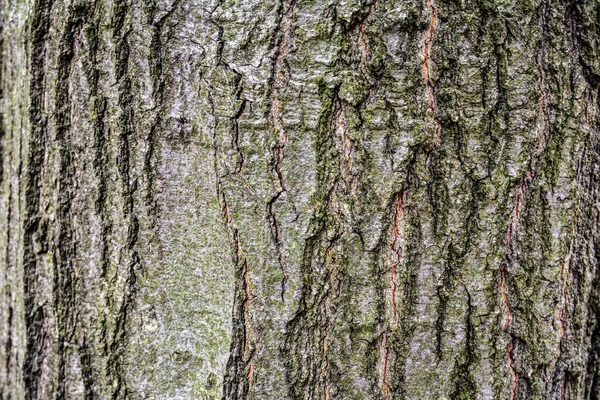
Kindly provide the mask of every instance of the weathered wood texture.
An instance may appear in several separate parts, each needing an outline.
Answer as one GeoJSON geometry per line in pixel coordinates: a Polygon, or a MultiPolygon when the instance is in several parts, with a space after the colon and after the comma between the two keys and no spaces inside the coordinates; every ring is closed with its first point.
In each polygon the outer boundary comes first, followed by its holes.
{"type": "Polygon", "coordinates": [[[280,0],[1,0],[0,15],[0,399],[600,399],[600,109],[600,3],[595,0],[280,0]]]}

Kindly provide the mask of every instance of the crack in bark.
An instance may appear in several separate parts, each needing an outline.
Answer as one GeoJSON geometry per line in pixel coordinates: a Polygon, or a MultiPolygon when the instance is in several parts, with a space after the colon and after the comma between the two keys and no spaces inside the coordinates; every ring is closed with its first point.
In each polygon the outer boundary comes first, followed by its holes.
{"type": "MultiPolygon", "coordinates": [[[[397,259],[393,263],[391,271],[390,282],[392,286],[391,291],[391,299],[392,313],[394,324],[392,329],[397,329],[398,325],[397,298],[396,300],[398,285],[397,279],[398,267],[402,264],[404,257],[401,242],[403,239],[401,224],[405,222],[404,210],[405,192],[406,188],[404,188],[397,193],[394,208],[393,233],[393,238],[391,248],[397,259]]],[[[409,167],[406,174],[405,183],[408,186],[411,177],[410,175],[411,171],[409,167]]]]}
{"type": "Polygon", "coordinates": [[[335,122],[333,129],[334,132],[339,130],[341,131],[342,147],[342,153],[346,163],[345,173],[351,178],[349,182],[351,189],[356,186],[358,175],[352,173],[353,161],[353,153],[355,152],[355,148],[349,136],[349,131],[345,107],[343,100],[338,97],[336,103],[337,103],[338,111],[336,115],[335,122]]]}
{"type": "Polygon", "coordinates": [[[39,230],[45,228],[40,208],[41,196],[40,189],[45,168],[44,161],[47,143],[47,119],[45,115],[45,96],[46,42],[51,22],[49,16],[54,0],[37,0],[33,6],[31,25],[31,49],[29,55],[30,102],[29,109],[29,116],[31,128],[29,143],[27,178],[25,185],[26,210],[23,242],[24,296],[26,335],[26,351],[23,369],[25,388],[25,399],[36,400],[39,396],[44,366],[49,344],[49,334],[47,330],[46,304],[40,304],[38,297],[40,288],[39,256],[48,251],[48,243],[46,235],[39,230]]]}
{"type": "Polygon", "coordinates": [[[373,4],[369,8],[369,10],[363,20],[359,26],[359,39],[362,44],[363,50],[362,63],[367,64],[371,57],[370,52],[369,43],[366,37],[366,28],[367,24],[371,18],[372,14],[376,9],[377,4],[377,0],[374,0],[373,4]]]}
{"type": "Polygon", "coordinates": [[[67,378],[71,353],[69,348],[76,339],[77,328],[79,324],[79,312],[77,305],[76,289],[78,282],[75,262],[77,255],[74,233],[72,208],[76,193],[76,185],[71,126],[71,103],[69,83],[77,56],[77,38],[81,30],[87,11],[84,7],[78,7],[71,5],[68,13],[69,17],[60,44],[60,53],[58,63],[57,83],[55,104],[56,108],[56,141],[59,147],[58,197],[57,212],[58,235],[53,248],[53,259],[54,269],[53,292],[54,306],[58,331],[58,340],[57,353],[59,359],[58,363],[56,396],[63,398],[68,397],[67,378]]]}
{"type": "Polygon", "coordinates": [[[389,400],[391,394],[390,391],[390,385],[388,381],[388,368],[390,352],[390,349],[387,344],[387,332],[383,332],[381,336],[381,340],[379,352],[380,364],[382,364],[381,371],[381,384],[382,400],[389,400]]]}
{"type": "Polygon", "coordinates": [[[135,201],[134,195],[138,188],[137,178],[132,183],[130,167],[131,148],[130,137],[135,134],[135,118],[133,106],[132,83],[129,73],[130,50],[129,39],[131,28],[125,26],[126,17],[130,11],[127,0],[118,0],[115,5],[113,28],[113,38],[115,42],[116,58],[115,65],[119,96],[119,105],[122,112],[118,122],[121,129],[119,136],[119,151],[118,168],[121,181],[124,201],[122,210],[127,226],[126,243],[125,247],[130,258],[126,277],[124,292],[117,316],[113,333],[112,342],[110,346],[111,352],[109,359],[109,377],[115,382],[112,398],[115,400],[122,397],[128,398],[130,390],[125,378],[124,357],[126,352],[128,315],[133,305],[137,291],[137,269],[141,267],[141,257],[136,249],[139,233],[139,221],[134,209],[135,201]]]}
{"type": "MultiPolygon", "coordinates": [[[[412,177],[413,169],[417,159],[418,151],[415,151],[409,161],[407,167],[405,177],[400,190],[392,196],[391,206],[394,212],[392,223],[392,243],[389,245],[393,253],[396,258],[393,262],[390,272],[390,302],[392,313],[392,323],[391,327],[388,325],[380,337],[379,363],[383,367],[378,371],[380,372],[381,384],[380,388],[383,399],[393,398],[395,394],[392,388],[388,378],[390,359],[390,349],[388,341],[388,334],[393,339],[394,333],[400,329],[398,310],[398,289],[399,287],[397,277],[399,273],[398,269],[404,261],[404,251],[402,247],[403,235],[404,229],[402,225],[406,223],[406,214],[404,208],[405,206],[406,194],[410,187],[412,177]]],[[[406,293],[411,289],[411,282],[404,282],[403,289],[405,293],[405,297],[408,297],[406,293]]],[[[405,307],[403,311],[406,313],[410,307],[405,307]]],[[[405,337],[408,329],[403,327],[405,337]]]]}
{"type": "Polygon", "coordinates": [[[539,44],[534,60],[537,73],[537,80],[538,90],[540,94],[538,103],[540,124],[536,150],[529,160],[526,173],[519,187],[519,192],[516,197],[513,209],[510,215],[508,227],[506,234],[507,251],[505,259],[500,268],[500,289],[506,310],[506,314],[502,326],[503,331],[511,336],[511,340],[508,348],[507,357],[509,361],[509,368],[513,377],[512,399],[516,398],[518,390],[519,375],[514,366],[515,358],[515,339],[513,334],[509,330],[514,317],[514,312],[511,306],[507,285],[506,275],[508,266],[510,265],[514,256],[513,241],[513,236],[516,230],[520,216],[524,207],[529,188],[535,179],[538,162],[541,158],[546,150],[549,141],[547,101],[547,95],[545,89],[545,83],[544,74],[541,57],[544,50],[543,47],[544,38],[548,29],[545,13],[547,12],[546,7],[540,16],[543,33],[543,37],[539,44]]]}
{"type": "Polygon", "coordinates": [[[272,171],[275,177],[274,184],[276,192],[267,203],[267,216],[271,230],[272,239],[276,249],[280,266],[283,276],[281,283],[281,299],[284,301],[286,283],[288,278],[286,256],[283,244],[281,229],[277,221],[276,215],[273,209],[274,205],[286,191],[281,165],[284,157],[284,149],[289,140],[289,136],[284,124],[281,114],[281,91],[286,87],[286,78],[283,69],[284,57],[289,48],[291,37],[293,33],[293,14],[296,0],[292,0],[285,10],[285,1],[281,2],[280,8],[281,18],[276,29],[275,35],[277,39],[276,46],[276,55],[273,61],[271,77],[269,81],[269,117],[277,135],[277,142],[272,148],[272,171]]]}
{"type": "MultiPolygon", "coordinates": [[[[13,344],[13,327],[14,309],[12,305],[13,301],[12,302],[10,291],[6,290],[6,303],[8,310],[8,317],[6,323],[6,328],[7,336],[5,345],[6,363],[5,361],[6,374],[7,378],[11,376],[11,367],[13,344]]],[[[4,275],[5,282],[9,282],[9,270],[15,267],[10,263],[10,251],[11,235],[10,222],[12,218],[13,207],[12,206],[13,199],[12,192],[12,182],[9,185],[9,191],[7,217],[6,245],[6,250],[5,254],[6,260],[4,275]]],[[[3,395],[4,385],[4,381],[0,391],[0,398],[4,399],[3,395]]],[[[0,85],[3,84],[0,75],[0,85]]],[[[0,124],[2,124],[4,120],[0,119],[0,124]]],[[[3,161],[0,154],[0,162],[3,161]]],[[[1,44],[0,45],[0,49],[2,49],[1,44]]],[[[2,67],[0,62],[0,68],[2,67]]],[[[0,100],[2,100],[1,95],[0,100]]]]}
{"type": "MultiPolygon", "coordinates": [[[[217,131],[219,124],[219,117],[216,111],[214,101],[209,90],[208,99],[215,122],[213,128],[213,165],[216,181],[216,194],[224,226],[231,240],[232,256],[235,269],[235,290],[232,311],[232,336],[223,387],[223,400],[248,398],[251,393],[255,367],[254,359],[256,347],[250,333],[250,302],[251,298],[249,268],[247,256],[242,247],[237,226],[231,215],[223,187],[222,178],[219,172],[219,148],[217,140],[217,131]]],[[[214,90],[208,82],[209,89],[214,90]]]]}
{"type": "MultiPolygon", "coordinates": [[[[4,181],[4,171],[5,149],[5,144],[6,132],[4,111],[3,106],[0,110],[0,185],[2,185],[4,181]]],[[[4,92],[4,72],[6,60],[6,56],[0,59],[0,105],[4,106],[4,102],[6,101],[6,96],[4,92]]],[[[4,53],[4,49],[5,45],[4,40],[4,26],[6,23],[6,19],[3,10],[0,8],[0,52],[4,53]]]]}
{"type": "Polygon", "coordinates": [[[152,27],[152,37],[150,45],[150,55],[149,60],[151,81],[152,85],[152,96],[156,112],[156,116],[149,130],[145,140],[148,147],[144,157],[143,171],[146,177],[146,185],[145,202],[149,209],[151,229],[155,231],[158,229],[158,203],[155,196],[156,176],[156,169],[153,165],[153,161],[156,159],[155,150],[158,135],[163,127],[163,117],[165,98],[165,90],[166,86],[163,68],[163,43],[162,38],[163,28],[180,4],[180,0],[175,0],[165,14],[155,21],[157,9],[156,0],[153,0],[150,7],[148,20],[152,27]]]}
{"type": "Polygon", "coordinates": [[[221,190],[219,201],[223,214],[223,218],[230,235],[232,242],[234,263],[236,267],[236,289],[233,314],[234,324],[229,359],[227,363],[227,372],[225,380],[223,399],[249,398],[251,391],[255,366],[254,361],[255,348],[250,335],[250,301],[251,297],[248,259],[242,248],[237,227],[230,214],[225,195],[221,190]],[[245,381],[242,381],[242,375],[245,375],[245,381]]]}
{"type": "MultiPolygon", "coordinates": [[[[251,334],[250,315],[251,292],[249,266],[247,256],[242,247],[238,228],[230,213],[222,180],[226,175],[221,175],[219,171],[219,147],[217,136],[220,120],[212,94],[216,90],[209,82],[205,80],[209,90],[206,96],[215,122],[212,128],[213,150],[213,165],[216,181],[216,194],[224,227],[230,239],[232,252],[232,258],[235,270],[234,299],[232,307],[232,331],[229,355],[223,380],[223,400],[250,398],[255,371],[255,356],[257,345],[251,334]]],[[[218,37],[215,68],[222,67],[227,69],[235,75],[236,98],[242,102],[235,115],[229,118],[232,130],[232,144],[237,153],[239,158],[236,164],[236,175],[240,176],[244,161],[243,154],[239,145],[239,120],[244,112],[249,101],[241,98],[243,92],[242,75],[225,62],[222,57],[225,44],[223,37],[225,29],[214,19],[213,14],[223,2],[219,2],[211,12],[209,20],[216,28],[218,32],[218,37]]]]}
{"type": "Polygon", "coordinates": [[[324,98],[324,110],[320,117],[316,135],[317,171],[318,188],[316,193],[317,205],[310,221],[301,268],[302,283],[298,308],[294,316],[287,324],[285,345],[282,351],[286,360],[286,370],[290,397],[295,399],[306,398],[318,393],[326,399],[331,395],[331,374],[329,362],[329,338],[335,318],[337,304],[331,303],[341,295],[344,272],[338,268],[338,260],[334,250],[344,235],[344,229],[339,220],[341,213],[339,196],[340,186],[343,181],[339,174],[342,162],[337,157],[339,153],[331,151],[336,142],[335,137],[332,132],[336,133],[339,101],[339,85],[324,98]],[[311,288],[318,285],[324,289],[315,293],[311,288]]]}
{"type": "Polygon", "coordinates": [[[465,346],[463,354],[464,359],[461,363],[457,357],[454,368],[451,375],[455,385],[454,389],[450,397],[452,399],[471,399],[477,397],[476,384],[472,375],[471,368],[476,358],[475,338],[476,334],[473,322],[473,316],[475,309],[472,303],[472,298],[466,286],[462,285],[467,295],[467,311],[465,317],[466,334],[465,337],[465,346]]]}

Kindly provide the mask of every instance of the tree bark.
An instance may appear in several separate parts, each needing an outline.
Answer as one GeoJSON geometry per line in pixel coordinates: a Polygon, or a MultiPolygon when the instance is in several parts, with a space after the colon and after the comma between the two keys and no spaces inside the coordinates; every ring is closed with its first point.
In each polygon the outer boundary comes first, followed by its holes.
{"type": "Polygon", "coordinates": [[[599,1],[403,0],[2,0],[0,10],[0,399],[600,399],[600,42],[600,5],[599,1]]]}

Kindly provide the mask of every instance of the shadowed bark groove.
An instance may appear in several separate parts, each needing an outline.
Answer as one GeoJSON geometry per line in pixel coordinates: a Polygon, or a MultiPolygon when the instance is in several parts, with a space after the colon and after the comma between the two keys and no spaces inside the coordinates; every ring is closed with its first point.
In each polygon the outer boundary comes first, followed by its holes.
{"type": "Polygon", "coordinates": [[[122,208],[123,216],[126,222],[125,261],[126,274],[124,292],[118,295],[121,299],[110,346],[109,369],[109,376],[114,383],[112,399],[127,398],[129,395],[129,388],[125,379],[124,362],[124,354],[126,350],[128,319],[136,293],[137,276],[141,261],[140,255],[136,249],[136,244],[139,234],[139,220],[134,211],[134,196],[138,188],[138,182],[132,178],[130,170],[134,131],[135,127],[135,114],[132,104],[132,82],[129,73],[129,60],[131,48],[129,42],[130,28],[125,21],[130,10],[126,0],[120,0],[115,3],[113,18],[113,37],[115,41],[115,62],[116,82],[118,86],[118,104],[120,108],[120,114],[118,124],[119,133],[118,156],[117,161],[123,201],[122,208]]]}
{"type": "Polygon", "coordinates": [[[46,43],[50,22],[50,10],[54,1],[48,0],[42,0],[34,2],[32,18],[30,69],[30,101],[29,110],[31,130],[29,141],[29,150],[25,184],[26,212],[26,220],[23,239],[24,245],[23,265],[24,271],[24,296],[27,350],[23,368],[25,395],[27,399],[38,399],[48,342],[46,305],[39,300],[40,288],[39,278],[42,273],[39,258],[48,252],[47,233],[47,224],[41,220],[40,205],[40,190],[47,139],[47,121],[44,113],[44,91],[46,60],[46,43]]]}

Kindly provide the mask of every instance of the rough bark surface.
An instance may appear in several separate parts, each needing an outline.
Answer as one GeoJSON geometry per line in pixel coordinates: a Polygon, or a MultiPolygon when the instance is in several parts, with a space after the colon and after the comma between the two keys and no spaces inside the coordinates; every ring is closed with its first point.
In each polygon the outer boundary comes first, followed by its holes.
{"type": "Polygon", "coordinates": [[[0,399],[600,399],[600,2],[593,0],[276,0],[0,0],[0,399]]]}

